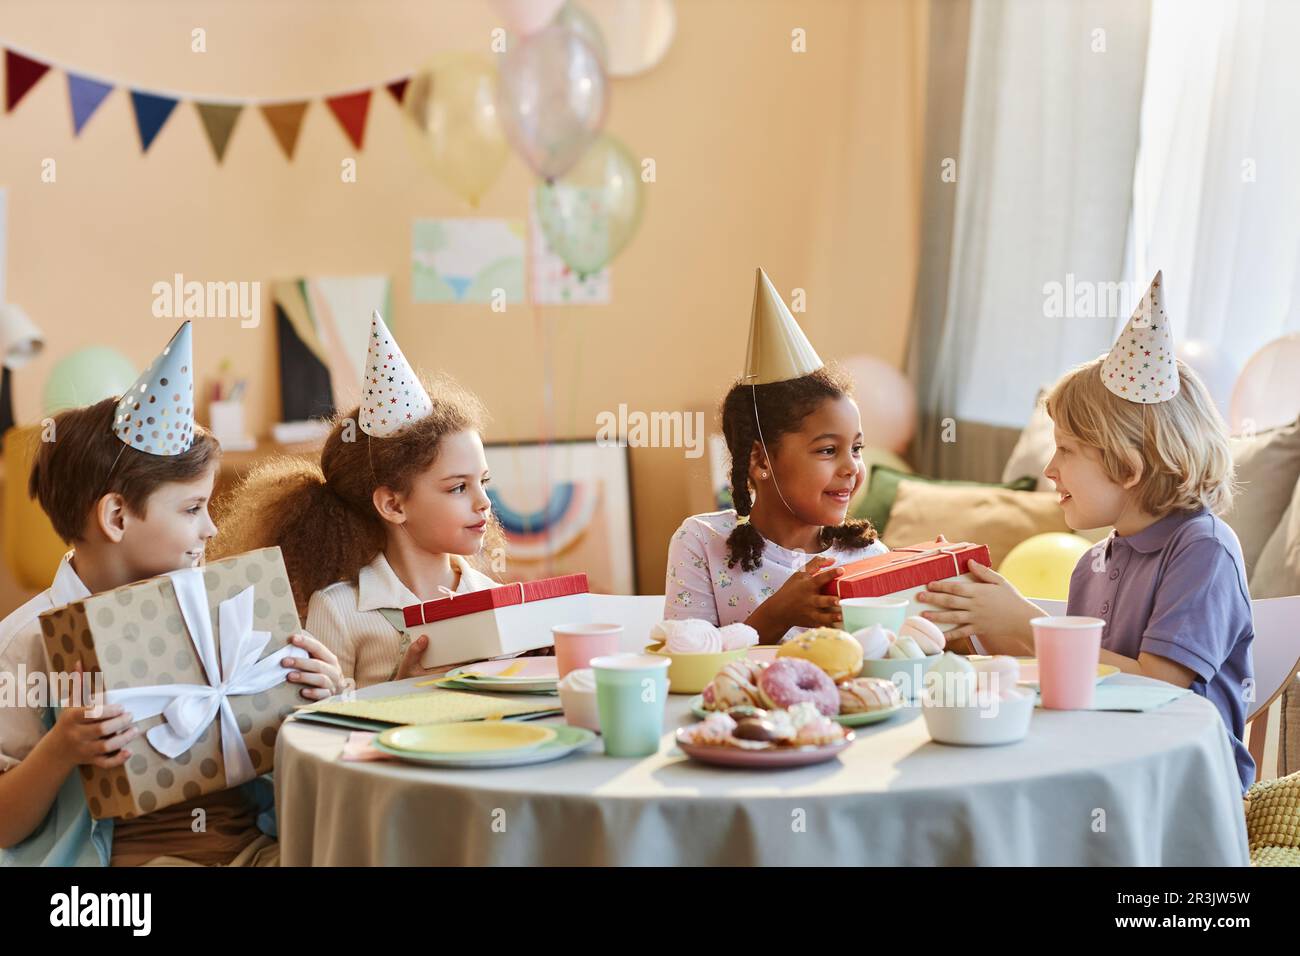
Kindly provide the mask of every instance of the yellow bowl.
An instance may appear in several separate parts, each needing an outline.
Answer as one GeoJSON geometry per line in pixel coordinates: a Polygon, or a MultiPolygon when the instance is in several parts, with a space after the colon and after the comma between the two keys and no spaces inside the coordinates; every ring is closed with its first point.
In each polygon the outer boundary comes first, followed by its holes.
{"type": "Polygon", "coordinates": [[[699,694],[727,664],[733,661],[743,659],[746,655],[748,648],[715,653],[668,654],[662,650],[663,644],[646,646],[646,653],[670,658],[668,672],[669,692],[673,694],[699,694]]]}

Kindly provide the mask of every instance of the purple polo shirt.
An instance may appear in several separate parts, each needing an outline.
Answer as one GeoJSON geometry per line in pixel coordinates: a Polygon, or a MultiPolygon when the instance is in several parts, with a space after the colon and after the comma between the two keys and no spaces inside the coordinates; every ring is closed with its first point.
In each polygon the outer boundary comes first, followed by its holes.
{"type": "Polygon", "coordinates": [[[1243,791],[1253,782],[1256,768],[1245,744],[1246,688],[1253,686],[1252,642],[1254,637],[1251,607],[1239,542],[1232,530],[1208,510],[1173,512],[1132,536],[1111,535],[1102,561],[1096,547],[1083,555],[1072,574],[1067,614],[1097,617],[1107,621],[1101,644],[1108,650],[1135,659],[1144,651],[1182,664],[1197,674],[1190,689],[1211,701],[1218,709],[1229,732],[1243,791]]]}

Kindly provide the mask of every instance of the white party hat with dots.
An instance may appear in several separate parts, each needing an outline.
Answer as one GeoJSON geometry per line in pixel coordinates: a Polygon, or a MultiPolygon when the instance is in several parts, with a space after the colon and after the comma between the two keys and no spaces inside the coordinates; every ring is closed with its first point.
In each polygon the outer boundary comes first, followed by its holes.
{"type": "Polygon", "coordinates": [[[127,446],[152,455],[171,456],[182,454],[191,447],[194,437],[194,404],[192,348],[192,322],[185,321],[167,345],[118,402],[113,425],[115,435],[127,446]]]}
{"type": "Polygon", "coordinates": [[[1144,296],[1102,365],[1101,371],[1102,381],[1111,392],[1124,399],[1135,403],[1152,404],[1167,401],[1178,394],[1180,386],[1174,351],[1174,343],[1171,326],[1163,307],[1162,273],[1158,271],[1144,296]]]}
{"type": "Polygon", "coordinates": [[[743,383],[753,385],[792,380],[813,372],[825,366],[765,272],[759,267],[756,272],[754,299],[751,314],[751,325],[743,383]]]}
{"type": "Polygon", "coordinates": [[[374,310],[365,372],[362,387],[359,425],[363,432],[374,437],[385,437],[393,435],[408,425],[425,417],[432,411],[432,402],[397,344],[379,312],[374,310]]]}

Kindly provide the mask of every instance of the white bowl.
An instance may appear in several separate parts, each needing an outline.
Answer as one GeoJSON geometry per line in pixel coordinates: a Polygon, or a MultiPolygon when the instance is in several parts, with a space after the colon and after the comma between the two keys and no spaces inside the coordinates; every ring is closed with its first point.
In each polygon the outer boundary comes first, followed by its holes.
{"type": "Polygon", "coordinates": [[[918,700],[924,688],[924,676],[941,659],[944,654],[940,653],[922,658],[899,658],[865,659],[859,676],[880,678],[890,680],[898,686],[904,700],[910,702],[918,700]]]}
{"type": "Polygon", "coordinates": [[[1035,706],[1036,694],[1029,690],[1016,689],[1009,692],[1006,697],[992,698],[996,705],[971,703],[956,705],[939,703],[940,698],[927,691],[922,700],[922,710],[929,734],[934,741],[945,744],[968,746],[991,746],[1017,742],[1026,736],[1035,706]]]}

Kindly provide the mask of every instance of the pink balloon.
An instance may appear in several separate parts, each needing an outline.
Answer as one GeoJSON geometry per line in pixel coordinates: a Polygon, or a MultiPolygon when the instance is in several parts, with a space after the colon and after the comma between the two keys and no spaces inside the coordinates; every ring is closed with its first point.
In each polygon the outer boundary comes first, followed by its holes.
{"type": "Polygon", "coordinates": [[[500,61],[497,100],[501,123],[506,135],[530,167],[543,179],[552,180],[569,171],[587,150],[604,124],[608,102],[607,79],[598,54],[585,40],[569,29],[553,26],[512,43],[500,61]]]}
{"type": "Polygon", "coordinates": [[[917,416],[915,392],[909,380],[892,365],[876,357],[868,355],[859,355],[839,360],[839,364],[853,377],[856,383],[854,397],[860,409],[865,445],[884,448],[896,453],[905,450],[915,431],[917,416]]]}
{"type": "Polygon", "coordinates": [[[1245,365],[1232,392],[1231,409],[1231,426],[1234,434],[1250,433],[1293,422],[1300,413],[1300,333],[1293,333],[1270,342],[1253,355],[1245,365]]]}
{"type": "Polygon", "coordinates": [[[494,6],[508,30],[524,35],[533,33],[548,25],[555,17],[560,8],[564,5],[565,0],[494,0],[494,6]]]}

